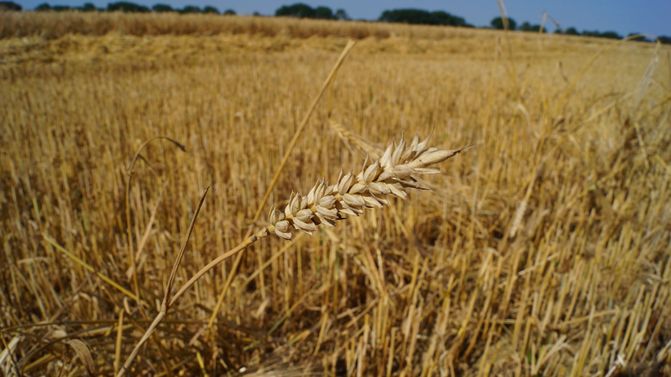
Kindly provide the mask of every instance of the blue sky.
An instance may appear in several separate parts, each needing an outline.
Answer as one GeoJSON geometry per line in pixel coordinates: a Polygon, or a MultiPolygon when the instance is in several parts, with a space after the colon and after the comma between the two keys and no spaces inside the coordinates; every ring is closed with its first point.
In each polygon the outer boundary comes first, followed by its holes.
{"type": "MultiPolygon", "coordinates": [[[[526,21],[539,24],[545,10],[564,27],[573,26],[580,30],[584,29],[605,31],[612,30],[625,35],[631,32],[637,32],[653,35],[671,35],[671,0],[505,0],[508,15],[519,22],[526,21]]],[[[405,1],[399,0],[377,1],[351,0],[331,1],[327,0],[317,1],[301,0],[310,5],[325,5],[335,9],[344,8],[352,18],[376,19],[383,9],[410,7],[431,10],[443,10],[465,18],[470,23],[478,26],[487,25],[491,19],[499,14],[496,0],[425,0],[405,1]]],[[[298,2],[294,0],[172,0],[133,0],[134,2],[146,5],[162,2],[178,7],[190,4],[202,6],[212,5],[222,10],[230,8],[241,14],[250,14],[255,11],[268,15],[273,14],[275,9],[282,5],[298,2]]],[[[109,1],[103,0],[14,0],[29,10],[43,2],[62,5],[80,5],[87,1],[91,1],[98,6],[105,6],[109,1]]]]}

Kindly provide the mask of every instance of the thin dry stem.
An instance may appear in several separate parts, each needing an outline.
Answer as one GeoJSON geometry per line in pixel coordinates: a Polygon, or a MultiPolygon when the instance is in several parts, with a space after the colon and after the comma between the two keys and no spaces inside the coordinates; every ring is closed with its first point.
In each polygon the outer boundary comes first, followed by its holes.
{"type": "Polygon", "coordinates": [[[160,310],[155,319],[135,346],[131,353],[117,374],[117,377],[123,377],[132,364],[143,344],[148,340],[167,313],[171,305],[170,296],[179,265],[180,265],[195,225],[196,220],[204,203],[205,198],[209,190],[209,185],[202,195],[198,205],[190,223],[186,237],[171,271],[166,287],[160,310]]]}
{"type": "Polygon", "coordinates": [[[131,222],[130,195],[131,183],[133,176],[135,164],[141,157],[142,151],[152,142],[158,140],[165,140],[170,142],[183,152],[186,151],[186,147],[181,143],[172,138],[165,136],[158,136],[145,140],[137,150],[132,159],[127,170],[126,191],[125,200],[126,228],[127,234],[126,232],[128,251],[128,270],[130,273],[134,292],[138,302],[141,302],[141,295],[137,275],[135,252],[133,246],[133,242],[131,222]]]}
{"type": "MultiPolygon", "coordinates": [[[[349,40],[330,72],[317,95],[313,100],[308,110],[291,140],[279,165],[277,166],[270,184],[267,188],[255,212],[251,222],[253,225],[258,220],[284,168],[297,142],[309,121],[316,107],[326,90],[333,81],[339,69],[347,56],[356,43],[355,41],[349,40]]],[[[221,306],[235,275],[235,272],[239,266],[242,259],[242,254],[239,254],[236,258],[230,271],[230,273],[218,298],[207,325],[211,328],[221,307],[221,306]]],[[[249,237],[254,229],[253,228],[250,227],[245,237],[249,237]]]]}

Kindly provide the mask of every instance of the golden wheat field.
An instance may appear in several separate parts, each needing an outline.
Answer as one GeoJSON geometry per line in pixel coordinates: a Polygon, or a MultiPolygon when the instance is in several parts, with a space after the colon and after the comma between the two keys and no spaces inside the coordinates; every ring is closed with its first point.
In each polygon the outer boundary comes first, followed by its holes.
{"type": "Polygon", "coordinates": [[[0,253],[0,367],[7,376],[76,376],[81,375],[188,376],[671,376],[671,48],[652,44],[469,29],[214,16],[65,14],[0,14],[0,201],[2,249],[0,253]],[[227,253],[254,231],[268,225],[270,208],[284,208],[294,192],[305,194],[321,179],[336,183],[341,172],[358,172],[377,158],[388,144],[415,137],[429,137],[430,145],[444,149],[467,148],[436,167],[442,172],[423,178],[430,190],[408,190],[408,197],[307,233],[292,231],[291,241],[270,234],[238,253],[227,253]],[[216,257],[223,259],[173,302],[144,345],[139,341],[169,297],[216,257]],[[330,83],[323,84],[339,58],[342,63],[330,83]],[[340,57],[351,38],[357,44],[340,57]],[[138,343],[137,356],[123,368],[138,343]]]}

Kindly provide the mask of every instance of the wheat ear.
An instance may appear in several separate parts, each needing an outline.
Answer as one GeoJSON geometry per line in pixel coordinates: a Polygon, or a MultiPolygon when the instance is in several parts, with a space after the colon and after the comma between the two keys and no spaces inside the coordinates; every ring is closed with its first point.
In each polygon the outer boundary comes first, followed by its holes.
{"type": "Polygon", "coordinates": [[[268,227],[256,233],[260,236],[272,234],[285,239],[291,239],[294,231],[313,232],[321,225],[334,226],[336,221],[361,215],[366,208],[379,208],[389,204],[387,197],[407,198],[407,189],[429,189],[417,178],[421,175],[438,173],[440,171],[431,166],[451,158],[464,149],[446,150],[428,147],[428,140],[420,141],[416,136],[409,145],[402,140],[395,145],[391,143],[380,158],[365,166],[357,176],[350,173],[340,176],[334,185],[327,185],[323,180],[314,185],[307,195],[292,194],[283,211],[271,210],[268,227]]]}

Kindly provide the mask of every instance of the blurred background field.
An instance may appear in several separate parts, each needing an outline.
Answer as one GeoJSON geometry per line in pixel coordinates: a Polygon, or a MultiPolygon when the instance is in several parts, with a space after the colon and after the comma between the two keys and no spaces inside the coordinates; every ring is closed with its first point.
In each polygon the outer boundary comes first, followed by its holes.
{"type": "Polygon", "coordinates": [[[234,375],[257,372],[272,375],[477,375],[564,376],[671,375],[671,147],[671,48],[660,45],[565,36],[440,27],[215,16],[25,13],[0,15],[0,187],[2,250],[0,257],[0,350],[12,350],[3,368],[18,368],[26,375],[77,375],[94,366],[96,375],[111,375],[135,344],[157,310],[166,281],[203,189],[212,185],[178,274],[178,284],[242,239],[259,202],[299,122],[348,39],[358,40],[304,132],[269,202],[280,205],[292,191],[306,192],[320,177],[333,181],[341,170],[356,171],[367,158],[362,145],[378,148],[403,136],[430,136],[433,143],[444,147],[475,146],[442,166],[444,173],[429,180],[435,191],[413,193],[410,199],[294,241],[265,240],[246,251],[239,269],[233,271],[233,258],[205,277],[180,301],[139,356],[131,375],[234,375]],[[182,144],[184,151],[165,139],[150,142],[136,165],[127,201],[128,165],[143,142],[157,136],[167,136],[182,144]],[[227,291],[212,332],[206,326],[223,289],[227,291]],[[80,340],[93,356],[87,365],[85,356],[74,340],[80,340]],[[101,273],[125,291],[100,278],[101,273]]]}

